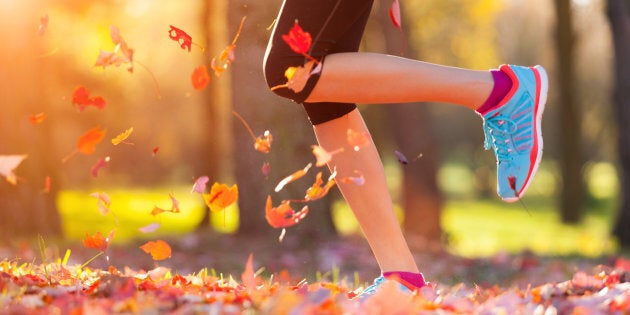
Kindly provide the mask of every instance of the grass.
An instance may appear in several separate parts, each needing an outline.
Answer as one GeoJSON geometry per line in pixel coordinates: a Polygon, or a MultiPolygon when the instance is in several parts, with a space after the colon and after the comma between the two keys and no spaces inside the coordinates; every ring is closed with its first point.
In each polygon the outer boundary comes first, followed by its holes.
{"type": "MultiPolygon", "coordinates": [[[[477,199],[471,181],[461,179],[472,178],[470,171],[460,165],[450,164],[442,168],[439,175],[440,184],[447,197],[442,217],[442,225],[451,251],[462,256],[475,257],[492,255],[502,251],[515,252],[530,250],[538,254],[598,256],[614,252],[617,247],[609,235],[616,199],[616,180],[614,169],[608,164],[590,164],[585,172],[589,189],[594,197],[588,204],[583,222],[573,225],[567,225],[560,222],[555,205],[554,192],[557,185],[552,165],[542,165],[532,188],[525,199],[525,207],[518,203],[506,204],[496,199],[477,199]]],[[[184,186],[173,189],[135,189],[117,188],[106,192],[112,200],[110,214],[102,215],[98,211],[97,200],[85,191],[62,191],[57,202],[62,216],[65,234],[69,239],[80,240],[88,233],[92,234],[96,232],[107,233],[115,228],[117,242],[123,242],[139,238],[154,238],[163,235],[183,235],[194,229],[207,210],[200,195],[190,193],[190,187],[184,186]],[[169,210],[171,206],[170,193],[180,202],[181,213],[164,213],[154,217],[150,213],[155,206],[169,210]],[[152,223],[161,223],[159,230],[148,235],[140,232],[139,228],[152,223]]],[[[333,219],[341,234],[361,233],[357,223],[344,202],[336,202],[333,208],[333,219]]],[[[236,230],[238,223],[238,209],[234,206],[223,213],[211,213],[212,227],[219,232],[230,233],[236,230]]],[[[388,163],[387,172],[394,191],[399,177],[395,167],[388,163]]],[[[402,221],[402,210],[397,207],[397,213],[402,221]]]]}

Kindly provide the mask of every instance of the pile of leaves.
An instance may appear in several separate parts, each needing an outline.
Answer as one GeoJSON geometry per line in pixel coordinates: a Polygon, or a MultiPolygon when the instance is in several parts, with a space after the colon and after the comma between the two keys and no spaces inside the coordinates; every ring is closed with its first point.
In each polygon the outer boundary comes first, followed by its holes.
{"type": "Polygon", "coordinates": [[[619,258],[611,268],[601,265],[589,272],[577,271],[566,280],[534,286],[503,288],[496,286],[486,286],[457,284],[452,286],[434,283],[412,293],[401,291],[396,283],[387,281],[373,296],[360,296],[365,286],[342,279],[334,281],[324,279],[312,283],[292,277],[287,270],[263,277],[261,269],[255,270],[251,254],[242,272],[236,276],[220,274],[206,268],[194,273],[181,274],[167,267],[159,266],[149,270],[118,269],[111,265],[106,269],[90,268],[85,265],[68,265],[67,257],[54,263],[36,264],[5,260],[0,261],[0,311],[6,313],[55,313],[59,314],[160,313],[186,314],[191,313],[232,314],[321,314],[415,314],[423,312],[445,314],[628,314],[630,310],[630,261],[619,258]]]}

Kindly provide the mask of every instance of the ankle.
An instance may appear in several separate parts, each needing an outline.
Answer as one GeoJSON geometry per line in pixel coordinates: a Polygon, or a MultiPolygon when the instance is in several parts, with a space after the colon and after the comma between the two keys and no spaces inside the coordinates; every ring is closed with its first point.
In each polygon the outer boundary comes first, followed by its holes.
{"type": "Polygon", "coordinates": [[[490,70],[494,80],[494,85],[492,90],[488,98],[476,111],[482,115],[483,115],[499,106],[501,102],[508,94],[512,88],[513,83],[509,75],[500,70],[490,70]]]}
{"type": "Polygon", "coordinates": [[[427,284],[422,274],[422,273],[407,272],[401,271],[391,271],[389,272],[383,272],[383,277],[389,280],[393,280],[398,282],[405,286],[411,290],[419,289],[423,287],[427,284]]]}

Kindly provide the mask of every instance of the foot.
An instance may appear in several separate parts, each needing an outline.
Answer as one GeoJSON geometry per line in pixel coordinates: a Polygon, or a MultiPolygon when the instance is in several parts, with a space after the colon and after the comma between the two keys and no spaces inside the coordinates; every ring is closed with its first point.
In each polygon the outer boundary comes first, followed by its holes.
{"type": "Polygon", "coordinates": [[[377,293],[386,281],[393,281],[397,284],[399,289],[403,292],[407,293],[411,293],[415,290],[417,290],[429,284],[424,280],[423,275],[419,273],[403,272],[385,272],[375,279],[373,284],[368,287],[364,290],[361,293],[358,297],[358,299],[362,300],[377,293]]]}
{"type": "MultiPolygon", "coordinates": [[[[374,280],[373,284],[369,286],[356,297],[360,300],[364,300],[364,299],[374,295],[382,286],[386,281],[396,281],[394,280],[390,280],[386,279],[383,275],[381,275],[374,280]]],[[[401,283],[397,282],[399,289],[404,292],[411,293],[412,291],[407,287],[401,283]]]]}
{"type": "Polygon", "coordinates": [[[497,160],[497,193],[505,202],[513,202],[518,200],[523,196],[530,184],[538,168],[542,157],[543,143],[541,128],[541,121],[547,97],[548,87],[548,78],[545,70],[542,66],[527,67],[503,65],[499,68],[512,79],[513,86],[507,96],[501,101],[497,107],[481,114],[484,121],[485,145],[486,150],[492,148],[497,160]]]}

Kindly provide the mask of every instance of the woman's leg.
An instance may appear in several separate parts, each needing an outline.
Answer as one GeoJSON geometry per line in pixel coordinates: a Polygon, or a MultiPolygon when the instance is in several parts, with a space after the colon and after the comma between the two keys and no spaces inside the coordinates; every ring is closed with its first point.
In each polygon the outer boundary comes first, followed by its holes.
{"type": "Polygon", "coordinates": [[[383,54],[358,52],[332,54],[327,56],[319,81],[305,101],[310,102],[352,102],[368,104],[373,103],[442,102],[462,105],[476,110],[488,97],[494,86],[493,75],[488,71],[479,71],[439,65],[383,54]]]}

